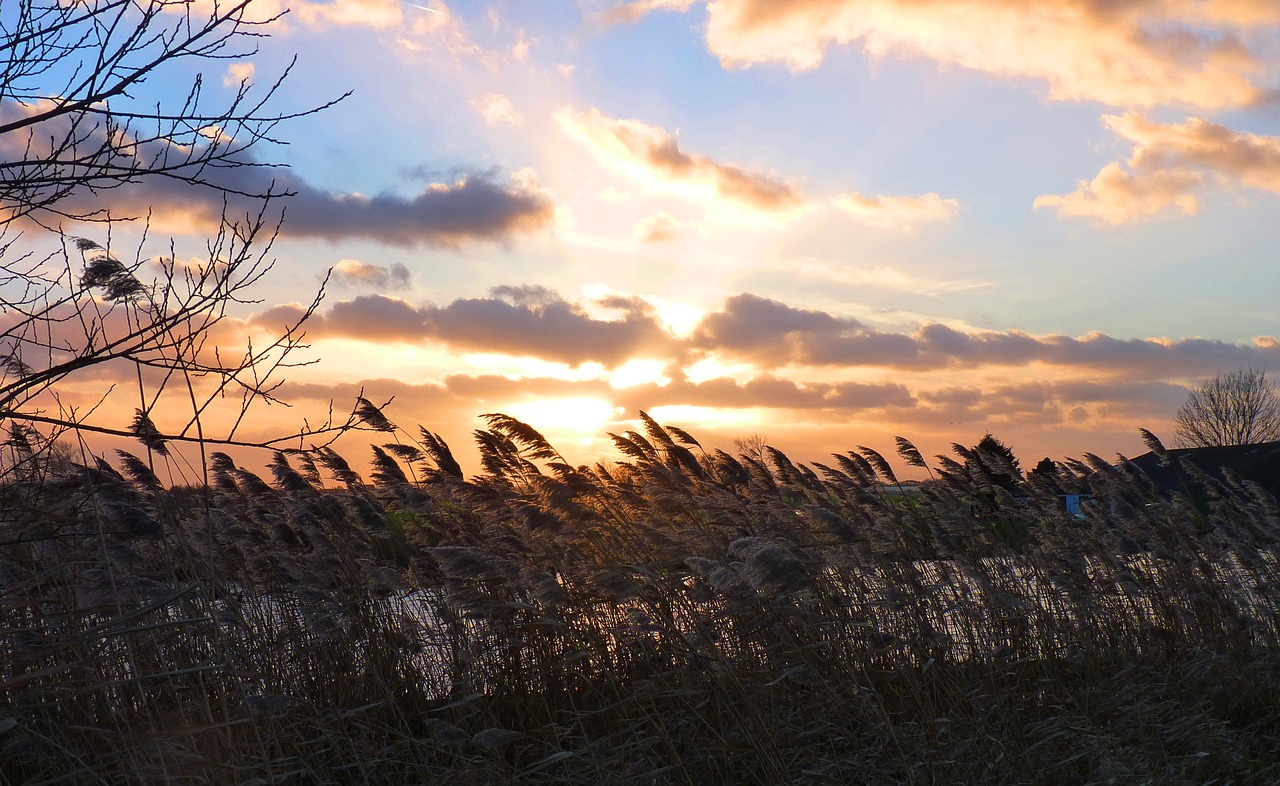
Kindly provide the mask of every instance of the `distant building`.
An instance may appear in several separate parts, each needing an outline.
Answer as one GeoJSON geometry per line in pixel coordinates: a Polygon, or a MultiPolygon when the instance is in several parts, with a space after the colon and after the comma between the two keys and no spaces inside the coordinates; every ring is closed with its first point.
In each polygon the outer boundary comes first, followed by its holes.
{"type": "Polygon", "coordinates": [[[1078,519],[1084,516],[1081,506],[1083,502],[1092,498],[1093,494],[1083,493],[1064,493],[1059,495],[1067,512],[1078,519]]]}
{"type": "Polygon", "coordinates": [[[1256,483],[1275,497],[1280,498],[1280,441],[1248,445],[1175,449],[1167,451],[1167,462],[1154,453],[1146,453],[1131,460],[1151,479],[1157,489],[1164,492],[1178,491],[1189,494],[1198,504],[1204,502],[1205,492],[1182,468],[1181,461],[1186,460],[1212,478],[1222,481],[1224,469],[1230,469],[1241,478],[1256,483]]]}

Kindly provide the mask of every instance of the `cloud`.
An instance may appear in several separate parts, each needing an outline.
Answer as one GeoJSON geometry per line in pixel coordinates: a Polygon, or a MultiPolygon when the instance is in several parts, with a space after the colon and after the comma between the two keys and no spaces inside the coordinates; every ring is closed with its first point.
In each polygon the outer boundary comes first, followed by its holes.
{"type": "Polygon", "coordinates": [[[387,193],[371,197],[353,194],[331,194],[295,180],[297,194],[288,201],[288,215],[281,232],[286,236],[319,238],[331,241],[361,237],[399,247],[428,246],[456,248],[472,240],[502,240],[549,226],[555,217],[551,198],[529,176],[515,177],[506,183],[500,183],[483,174],[467,174],[450,184],[432,183],[410,199],[387,193]]]}
{"type": "MultiPolygon", "coordinates": [[[[672,338],[659,324],[650,305],[639,299],[613,298],[599,305],[620,313],[616,319],[592,318],[583,306],[565,300],[555,293],[539,286],[494,287],[486,298],[458,299],[444,306],[429,304],[420,306],[386,295],[364,295],[338,302],[306,324],[309,336],[337,336],[379,343],[393,342],[416,343],[439,342],[459,351],[500,353],[515,356],[530,356],[574,365],[594,361],[613,368],[638,355],[672,353],[672,338]]],[[[252,324],[272,331],[297,319],[301,306],[286,304],[254,315],[252,324]]]]}
{"type": "MultiPolygon", "coordinates": [[[[404,24],[405,11],[414,12],[411,4],[397,0],[343,0],[339,2],[315,2],[304,0],[289,3],[289,14],[286,19],[298,21],[313,27],[350,27],[361,26],[377,28],[388,28],[404,24]]],[[[435,10],[440,11],[443,6],[437,6],[435,10]]]]}
{"type": "Polygon", "coordinates": [[[763,370],[788,366],[879,367],[918,371],[947,368],[971,368],[988,365],[1009,366],[1039,363],[1119,374],[1181,377],[1214,372],[1218,369],[1249,365],[1265,368],[1280,366],[1280,343],[1272,337],[1261,337],[1246,345],[1200,338],[1166,339],[1119,339],[1098,333],[1077,337],[1054,335],[1037,337],[1020,331],[962,332],[937,323],[924,324],[912,334],[879,331],[850,318],[795,307],[756,295],[742,294],[729,298],[721,309],[708,313],[687,340],[692,349],[747,360],[763,370]]]}
{"type": "Polygon", "coordinates": [[[635,23],[654,11],[665,10],[680,12],[687,11],[692,5],[695,0],[632,0],[628,2],[618,3],[605,10],[599,17],[604,24],[635,23]]]}
{"type": "Polygon", "coordinates": [[[875,331],[852,319],[837,317],[820,311],[795,308],[777,301],[749,294],[730,297],[722,309],[708,313],[690,336],[690,343],[697,349],[744,358],[768,369],[788,365],[897,365],[913,360],[919,351],[909,336],[875,331]]]}
{"type": "Polygon", "coordinates": [[[908,273],[898,268],[881,265],[866,267],[837,266],[821,262],[805,262],[800,265],[799,274],[802,278],[828,287],[831,283],[853,287],[874,287],[911,292],[920,295],[931,296],[993,287],[995,282],[973,280],[955,280],[926,278],[908,273]]]}
{"type": "Polygon", "coordinates": [[[234,62],[229,65],[226,73],[223,78],[223,83],[224,87],[237,87],[242,83],[248,83],[253,81],[255,74],[255,66],[253,62],[245,61],[240,62],[234,62]]]}
{"type": "Polygon", "coordinates": [[[1149,219],[1174,211],[1184,214],[1196,214],[1199,203],[1192,192],[1204,183],[1203,175],[1193,172],[1153,172],[1141,175],[1128,171],[1119,162],[1108,163],[1090,182],[1080,181],[1073,192],[1063,195],[1042,195],[1036,198],[1033,207],[1054,209],[1059,216],[1066,218],[1091,218],[1113,225],[1149,219]]]}
{"type": "Polygon", "coordinates": [[[249,9],[256,21],[280,17],[271,28],[272,34],[285,35],[308,30],[357,29],[362,28],[393,33],[395,43],[402,52],[445,57],[456,67],[475,62],[492,71],[504,63],[524,59],[529,45],[522,33],[508,51],[489,50],[477,44],[448,5],[440,0],[254,0],[249,9]]]}
{"type": "MultiPolygon", "coordinates": [[[[229,154],[227,165],[199,169],[181,164],[190,153],[187,148],[152,141],[124,151],[143,162],[168,161],[169,172],[94,190],[81,185],[59,200],[56,208],[68,215],[84,215],[99,211],[118,219],[149,216],[153,229],[179,234],[216,232],[224,207],[224,193],[229,197],[228,213],[234,216],[256,211],[257,206],[244,195],[293,193],[276,201],[288,210],[280,232],[283,237],[319,238],[333,242],[351,238],[367,239],[395,246],[456,248],[473,241],[504,241],[551,226],[554,220],[554,203],[529,170],[514,172],[504,183],[492,172],[466,172],[450,182],[429,182],[414,196],[386,193],[373,196],[332,192],[315,186],[289,170],[259,165],[247,149],[229,154]],[[204,187],[191,183],[190,178],[208,184],[204,187]]],[[[42,127],[0,137],[0,158],[11,160],[22,154],[29,139],[39,151],[42,138],[58,130],[42,127]]],[[[202,134],[196,144],[220,146],[220,152],[234,144],[219,130],[216,135],[202,134]]],[[[122,156],[112,162],[124,167],[122,156]]]]}
{"type": "Polygon", "coordinates": [[[1189,118],[1184,123],[1164,124],[1153,122],[1141,114],[1132,112],[1122,115],[1104,115],[1101,122],[1114,133],[1134,144],[1126,162],[1108,162],[1091,182],[1080,181],[1073,192],[1063,195],[1040,195],[1034,206],[1053,209],[1062,217],[1087,217],[1114,225],[1176,213],[1193,214],[1198,210],[1197,194],[1216,189],[1252,188],[1280,194],[1280,138],[1238,132],[1201,118],[1189,118]]]}
{"type": "Polygon", "coordinates": [[[1275,35],[1280,19],[1280,7],[1266,0],[1200,2],[1196,0],[1131,0],[1121,3],[1094,0],[712,0],[708,4],[707,45],[726,68],[778,61],[797,71],[819,67],[829,46],[859,43],[871,57],[922,56],[945,66],[957,65],[1002,77],[1036,80],[1047,84],[1049,97],[1056,100],[1091,100],[1117,106],[1188,105],[1210,109],[1250,106],[1275,93],[1276,68],[1268,56],[1249,48],[1256,38],[1275,35]]]}
{"type": "Polygon", "coordinates": [[[1123,418],[1141,424],[1164,419],[1159,413],[1173,413],[1186,397],[1187,388],[1175,383],[1157,380],[1093,380],[1063,379],[999,384],[984,388],[974,386],[922,389],[914,392],[921,405],[902,417],[940,424],[961,422],[972,423],[1024,423],[1048,426],[1074,420],[1123,418]]]}
{"type": "Polygon", "coordinates": [[[664,211],[657,211],[641,220],[636,228],[636,238],[644,243],[656,243],[670,241],[680,236],[681,223],[672,216],[664,211]]]}
{"type": "Polygon", "coordinates": [[[522,127],[525,121],[524,117],[515,107],[508,96],[496,93],[485,93],[482,98],[470,100],[469,104],[480,113],[487,125],[494,126],[505,123],[518,127],[522,127]]]}
{"type": "Polygon", "coordinates": [[[795,186],[771,175],[746,169],[732,164],[724,164],[682,150],[676,138],[662,129],[631,119],[616,119],[605,116],[593,108],[582,112],[566,107],[556,112],[556,119],[567,134],[580,143],[599,161],[636,179],[699,200],[726,200],[756,211],[772,213],[789,211],[804,206],[804,197],[795,186]]]}
{"type": "MultiPolygon", "coordinates": [[[[427,246],[454,248],[476,240],[502,241],[552,225],[555,209],[550,195],[542,189],[531,170],[518,170],[501,183],[494,172],[469,172],[456,176],[452,182],[429,182],[414,196],[383,193],[373,196],[329,192],[312,184],[288,169],[264,165],[253,157],[254,150],[235,140],[237,130],[208,127],[171,139],[133,139],[121,133],[105,179],[92,180],[93,169],[82,175],[83,182],[69,186],[41,166],[11,171],[12,181],[24,184],[29,173],[41,186],[32,193],[10,193],[9,205],[39,204],[43,195],[58,195],[56,208],[64,216],[97,215],[119,219],[149,216],[152,229],[179,234],[216,232],[225,208],[232,217],[256,212],[259,205],[248,196],[293,193],[276,202],[288,209],[281,231],[281,236],[317,238],[333,241],[356,237],[404,247],[427,246]],[[141,172],[160,172],[123,181],[117,174],[136,161],[141,172]],[[200,167],[202,158],[213,163],[200,167]]],[[[0,161],[18,162],[67,155],[52,148],[54,141],[73,136],[84,150],[103,144],[104,127],[91,115],[70,113],[0,136],[0,161]]],[[[12,101],[0,107],[0,123],[48,110],[54,105],[48,99],[23,105],[12,101]]]]}
{"type": "MultiPolygon", "coordinates": [[[[458,299],[446,305],[418,305],[384,294],[363,295],[336,303],[307,322],[308,335],[344,337],[373,343],[441,344],[456,352],[493,353],[579,366],[592,362],[613,370],[636,358],[665,362],[663,373],[680,389],[682,372],[705,360],[740,363],[757,375],[789,370],[827,375],[840,368],[856,373],[872,370],[918,373],[946,370],[1003,369],[1041,365],[1112,380],[1184,379],[1236,367],[1280,368],[1280,341],[1267,335],[1242,344],[1202,338],[1117,338],[1096,332],[1078,337],[1055,335],[1036,336],[1020,331],[965,331],[929,322],[908,333],[879,330],[853,319],[813,309],[802,309],[756,295],[740,294],[727,299],[721,308],[705,313],[687,334],[677,334],[663,324],[655,306],[637,297],[611,295],[576,304],[541,286],[494,287],[485,298],[458,299]]],[[[301,317],[302,305],[286,304],[261,312],[250,319],[253,326],[275,331],[301,317]]]]}
{"type": "Polygon", "coordinates": [[[765,373],[744,382],[722,377],[695,383],[681,380],[664,385],[650,383],[610,392],[611,398],[627,411],[674,405],[740,409],[757,407],[799,410],[861,410],[913,407],[917,402],[905,385],[897,383],[823,382],[798,382],[765,373]]]}
{"type": "Polygon", "coordinates": [[[908,233],[921,223],[951,220],[959,210],[959,201],[953,198],[944,199],[934,192],[917,197],[886,196],[868,197],[855,193],[839,195],[833,200],[836,206],[859,221],[873,227],[908,233]]]}
{"type": "Polygon", "coordinates": [[[342,259],[334,266],[330,275],[330,280],[342,286],[357,287],[364,287],[381,290],[399,290],[407,288],[410,282],[410,273],[407,267],[400,263],[395,263],[388,268],[377,264],[367,263],[352,259],[342,259]]]}
{"type": "MultiPolygon", "coordinates": [[[[565,106],[555,116],[565,133],[585,147],[600,163],[644,184],[696,201],[719,206],[727,204],[748,210],[756,220],[762,215],[777,218],[792,218],[822,203],[805,195],[798,186],[776,175],[718,161],[682,150],[674,134],[634,119],[616,119],[605,116],[594,108],[581,112],[565,106]]],[[[959,202],[930,193],[920,197],[841,195],[830,201],[845,213],[867,225],[907,232],[919,222],[950,219],[959,208],[959,202]]],[[[642,230],[657,227],[658,219],[646,219],[642,230]]]]}

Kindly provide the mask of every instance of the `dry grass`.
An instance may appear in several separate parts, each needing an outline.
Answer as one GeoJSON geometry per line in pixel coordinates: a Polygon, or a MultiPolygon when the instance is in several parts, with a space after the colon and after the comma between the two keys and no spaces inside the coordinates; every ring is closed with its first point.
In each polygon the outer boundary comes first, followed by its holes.
{"type": "Polygon", "coordinates": [[[1280,556],[1276,502],[1245,483],[1210,483],[1207,507],[1156,493],[1140,473],[1093,458],[1010,484],[1002,457],[960,450],[930,466],[940,481],[918,494],[902,494],[882,457],[865,447],[810,469],[767,447],[750,456],[703,451],[690,434],[654,423],[614,439],[628,461],[609,467],[572,467],[528,425],[494,415],[478,438],[485,473],[468,481],[436,434],[389,431],[400,441],[377,451],[368,484],[336,453],[275,456],[270,483],[214,455],[211,489],[165,489],[131,457],[90,469],[33,457],[8,461],[0,517],[0,782],[16,784],[789,783],[1268,784],[1280,780],[1280,556]],[[1084,519],[1066,514],[1052,485],[1096,495],[1084,519]]]}

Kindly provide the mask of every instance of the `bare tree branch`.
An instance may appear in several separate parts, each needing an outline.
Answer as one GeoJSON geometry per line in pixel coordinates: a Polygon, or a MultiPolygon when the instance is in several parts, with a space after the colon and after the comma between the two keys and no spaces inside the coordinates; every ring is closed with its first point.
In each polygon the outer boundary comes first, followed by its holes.
{"type": "Polygon", "coordinates": [[[1191,391],[1176,416],[1176,436],[1179,447],[1222,446],[1252,444],[1280,440],[1280,398],[1275,385],[1263,371],[1250,367],[1226,374],[1220,374],[1191,391]]]}
{"type": "Polygon", "coordinates": [[[153,76],[184,60],[239,60],[257,52],[255,41],[278,16],[255,20],[249,13],[253,0],[230,2],[195,0],[82,0],[73,4],[47,0],[18,0],[0,12],[0,228],[20,219],[46,226],[57,220],[85,221],[119,219],[100,207],[86,208],[85,201],[98,192],[156,176],[240,196],[259,198],[289,194],[272,181],[264,187],[246,187],[220,174],[227,168],[274,166],[255,159],[250,150],[259,143],[278,141],[273,134],[278,123],[317,112],[335,102],[292,113],[272,112],[268,107],[290,69],[254,97],[251,85],[242,82],[232,100],[212,109],[204,98],[203,75],[196,75],[178,107],[154,106],[132,92],[153,76]]]}
{"type": "Polygon", "coordinates": [[[250,0],[17,0],[0,5],[0,424],[17,448],[0,457],[0,482],[20,463],[26,468],[63,433],[128,437],[140,440],[151,454],[166,456],[168,443],[199,443],[234,446],[304,449],[307,443],[330,444],[340,433],[365,427],[354,407],[346,419],[334,420],[332,403],[325,421],[266,437],[244,438],[238,434],[257,404],[286,404],[277,396],[286,370],[315,361],[295,359],[306,347],[303,324],[319,306],[323,285],[301,317],[274,336],[229,356],[223,332],[231,307],[256,302],[249,292],[273,267],[268,255],[280,226],[267,209],[288,192],[271,180],[235,178],[237,168],[276,166],[250,154],[255,144],[280,141],[273,135],[280,122],[317,112],[330,104],[285,114],[269,108],[290,68],[260,91],[243,81],[224,105],[209,107],[200,73],[168,104],[144,97],[148,80],[170,74],[180,62],[236,60],[252,55],[273,18],[253,19],[250,0]],[[106,190],[157,178],[223,193],[222,218],[200,264],[181,265],[172,241],[168,258],[144,258],[148,217],[112,215],[101,195],[106,190]],[[15,252],[8,230],[31,224],[54,231],[61,249],[44,256],[15,252]],[[114,221],[143,219],[144,233],[132,260],[122,260],[112,248],[111,231],[114,221]],[[103,406],[122,383],[137,392],[127,424],[108,422],[120,408],[103,406]],[[67,393],[78,380],[114,379],[87,407],[67,393]],[[65,222],[100,222],[106,234],[95,239],[67,235],[65,222]],[[210,427],[215,409],[223,413],[220,428],[210,427]]]}

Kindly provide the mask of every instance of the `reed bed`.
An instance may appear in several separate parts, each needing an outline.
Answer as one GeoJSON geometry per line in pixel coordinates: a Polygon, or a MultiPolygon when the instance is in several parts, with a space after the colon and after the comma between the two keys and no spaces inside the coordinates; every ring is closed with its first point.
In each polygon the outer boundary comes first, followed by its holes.
{"type": "Polygon", "coordinates": [[[1132,464],[1088,457],[1024,476],[1002,452],[963,448],[929,463],[904,439],[898,454],[936,477],[918,491],[902,489],[883,455],[863,447],[807,467],[768,447],[752,455],[704,449],[690,433],[642,417],[643,430],[614,436],[624,462],[573,467],[532,427],[497,414],[477,434],[483,472],[468,478],[438,434],[405,432],[364,401],[363,423],[386,436],[366,480],[332,449],[274,455],[265,479],[213,453],[208,488],[163,488],[145,461],[124,453],[85,467],[44,453],[9,457],[0,500],[0,782],[7,784],[560,784],[796,783],[1265,784],[1280,782],[1280,513],[1274,500],[1249,482],[1188,475],[1182,493],[1160,494],[1132,464]],[[1080,516],[1066,512],[1062,491],[1093,494],[1080,516]]]}

